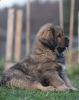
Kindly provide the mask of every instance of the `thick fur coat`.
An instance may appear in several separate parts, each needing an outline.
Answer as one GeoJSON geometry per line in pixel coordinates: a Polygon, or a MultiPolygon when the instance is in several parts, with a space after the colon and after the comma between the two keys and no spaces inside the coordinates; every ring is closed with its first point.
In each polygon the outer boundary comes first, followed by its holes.
{"type": "Polygon", "coordinates": [[[65,73],[65,71],[63,67],[64,64],[65,66],[65,58],[63,53],[66,49],[68,47],[68,43],[69,41],[67,37],[65,37],[65,36],[62,29],[61,28],[50,23],[49,23],[45,25],[41,27],[41,28],[38,32],[36,36],[32,50],[29,56],[23,61],[16,64],[4,72],[0,83],[1,85],[5,85],[11,87],[16,87],[25,89],[29,88],[38,89],[44,91],[52,90],[52,91],[56,90],[60,91],[71,90],[69,89],[75,90],[75,89],[70,83],[65,73]]]}

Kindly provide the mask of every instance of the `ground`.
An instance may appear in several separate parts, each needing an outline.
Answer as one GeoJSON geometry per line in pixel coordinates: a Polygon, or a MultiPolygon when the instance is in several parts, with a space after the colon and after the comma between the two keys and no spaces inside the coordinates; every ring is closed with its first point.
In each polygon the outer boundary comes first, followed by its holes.
{"type": "MultiPolygon", "coordinates": [[[[45,93],[38,90],[29,90],[17,89],[13,89],[5,87],[0,87],[0,100],[79,100],[79,92],[78,91],[76,92],[47,92],[45,93]]],[[[74,75],[70,76],[71,81],[74,86],[78,88],[79,88],[79,76],[77,75],[74,75]]],[[[1,75],[3,69],[1,66],[0,69],[0,73],[1,75]]],[[[3,66],[2,62],[0,65],[3,66]]]]}

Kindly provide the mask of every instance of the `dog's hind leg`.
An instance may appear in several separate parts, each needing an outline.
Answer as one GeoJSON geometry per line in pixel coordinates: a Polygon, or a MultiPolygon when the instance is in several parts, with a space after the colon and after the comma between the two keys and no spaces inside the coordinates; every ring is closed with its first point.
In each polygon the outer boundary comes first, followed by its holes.
{"type": "Polygon", "coordinates": [[[14,71],[12,71],[6,72],[3,76],[1,81],[1,85],[4,85],[12,88],[16,88],[29,89],[37,89],[45,92],[48,91],[54,91],[54,88],[50,86],[46,87],[42,85],[39,81],[35,80],[33,76],[27,75],[26,75],[20,71],[16,70],[14,71]]]}
{"type": "Polygon", "coordinates": [[[10,81],[6,82],[6,84],[8,87],[15,88],[28,89],[35,89],[40,90],[45,92],[50,91],[54,91],[56,89],[51,86],[46,86],[48,87],[43,86],[40,82],[37,81],[31,82],[20,79],[19,80],[15,78],[12,78],[10,81]]]}
{"type": "Polygon", "coordinates": [[[51,91],[55,91],[55,88],[52,86],[44,86],[39,82],[33,82],[31,86],[32,89],[36,89],[40,90],[44,92],[51,91]]]}

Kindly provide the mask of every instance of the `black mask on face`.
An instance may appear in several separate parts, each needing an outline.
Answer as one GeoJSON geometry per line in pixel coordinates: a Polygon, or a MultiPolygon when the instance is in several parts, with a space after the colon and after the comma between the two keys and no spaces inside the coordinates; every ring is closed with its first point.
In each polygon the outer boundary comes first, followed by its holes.
{"type": "Polygon", "coordinates": [[[66,48],[65,47],[61,48],[63,47],[57,47],[57,49],[58,53],[62,53],[66,48]]]}
{"type": "Polygon", "coordinates": [[[64,43],[64,46],[62,47],[61,46],[57,46],[56,41],[51,39],[50,40],[42,39],[42,40],[39,40],[46,47],[49,48],[50,50],[55,51],[55,47],[58,53],[62,53],[66,49],[66,47],[68,47],[69,44],[69,41],[67,37],[65,37],[65,43],[64,43]],[[57,47],[56,47],[57,46],[57,47]]]}
{"type": "Polygon", "coordinates": [[[69,40],[66,36],[65,38],[65,42],[64,46],[67,47],[69,46],[69,40]]]}
{"type": "Polygon", "coordinates": [[[69,40],[66,36],[65,39],[64,46],[63,47],[59,46],[56,48],[58,53],[60,53],[64,52],[69,45],[69,40]]]}

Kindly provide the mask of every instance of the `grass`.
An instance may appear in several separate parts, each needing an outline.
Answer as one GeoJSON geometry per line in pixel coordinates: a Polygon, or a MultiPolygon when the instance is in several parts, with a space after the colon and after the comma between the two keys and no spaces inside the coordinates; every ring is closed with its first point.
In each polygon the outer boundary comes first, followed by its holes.
{"type": "MultiPolygon", "coordinates": [[[[5,87],[0,87],[0,100],[79,100],[79,92],[78,91],[76,92],[68,92],[70,91],[64,92],[47,92],[45,93],[38,90],[32,90],[26,89],[28,90],[18,89],[13,89],[5,87]]],[[[72,76],[70,76],[71,81],[74,86],[78,88],[79,88],[79,77],[77,74],[76,76],[74,75],[72,76]]],[[[1,61],[0,66],[0,75],[2,72],[4,64],[3,61],[1,61]]]]}
{"type": "Polygon", "coordinates": [[[79,64],[77,63],[74,64],[74,62],[72,65],[68,66],[68,71],[67,71],[69,75],[72,75],[70,76],[75,75],[79,75],[79,64]]]}
{"type": "Polygon", "coordinates": [[[0,87],[0,100],[79,100],[79,92],[49,92],[45,93],[37,90],[26,90],[16,89],[12,89],[4,87],[0,87]]]}

